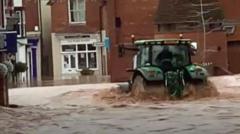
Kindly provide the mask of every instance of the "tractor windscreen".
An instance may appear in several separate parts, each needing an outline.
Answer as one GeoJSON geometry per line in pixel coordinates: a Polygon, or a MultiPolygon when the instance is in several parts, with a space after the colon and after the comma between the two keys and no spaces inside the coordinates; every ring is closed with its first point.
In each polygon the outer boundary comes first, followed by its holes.
{"type": "Polygon", "coordinates": [[[152,48],[152,60],[153,65],[159,66],[164,68],[168,70],[170,68],[176,68],[184,66],[190,64],[189,52],[188,51],[188,46],[184,45],[154,45],[152,48]]]}

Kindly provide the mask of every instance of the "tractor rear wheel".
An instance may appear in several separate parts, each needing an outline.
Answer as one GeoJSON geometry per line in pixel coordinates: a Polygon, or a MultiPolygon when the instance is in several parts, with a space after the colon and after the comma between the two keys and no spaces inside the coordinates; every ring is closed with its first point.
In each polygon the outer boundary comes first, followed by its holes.
{"type": "Polygon", "coordinates": [[[138,96],[142,93],[145,92],[146,89],[145,88],[146,83],[143,77],[139,75],[138,75],[134,78],[132,86],[131,93],[133,96],[138,96]]]}
{"type": "Polygon", "coordinates": [[[219,94],[215,86],[209,81],[205,82],[193,83],[188,83],[186,86],[186,88],[184,92],[185,92],[184,94],[184,98],[195,99],[197,99],[209,97],[215,97],[219,95],[219,94]]]}
{"type": "Polygon", "coordinates": [[[146,80],[140,75],[137,75],[134,80],[132,86],[131,91],[131,95],[136,98],[139,99],[148,99],[161,100],[165,100],[169,98],[168,91],[164,86],[163,84],[154,85],[148,84],[146,80]]]}

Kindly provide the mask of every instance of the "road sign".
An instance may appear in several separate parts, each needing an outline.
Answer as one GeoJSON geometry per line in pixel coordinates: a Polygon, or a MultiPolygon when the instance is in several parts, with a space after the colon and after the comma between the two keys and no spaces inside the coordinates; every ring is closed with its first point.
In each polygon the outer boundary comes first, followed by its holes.
{"type": "Polygon", "coordinates": [[[110,38],[109,37],[105,37],[104,42],[104,47],[108,49],[110,48],[110,38]]]}

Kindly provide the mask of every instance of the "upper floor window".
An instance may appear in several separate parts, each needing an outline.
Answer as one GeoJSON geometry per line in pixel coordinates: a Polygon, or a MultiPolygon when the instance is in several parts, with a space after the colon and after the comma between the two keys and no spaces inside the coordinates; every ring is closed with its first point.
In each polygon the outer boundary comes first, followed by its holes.
{"type": "Polygon", "coordinates": [[[70,23],[85,23],[86,21],[86,15],[85,4],[85,0],[69,0],[69,17],[70,15],[69,19],[70,23]]]}

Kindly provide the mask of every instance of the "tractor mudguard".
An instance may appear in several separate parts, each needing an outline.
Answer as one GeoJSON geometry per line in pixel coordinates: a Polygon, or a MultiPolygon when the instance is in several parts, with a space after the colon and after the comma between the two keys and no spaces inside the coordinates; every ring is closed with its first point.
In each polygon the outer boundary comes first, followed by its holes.
{"type": "Polygon", "coordinates": [[[160,81],[164,80],[164,76],[163,72],[160,68],[156,67],[142,67],[140,68],[139,68],[135,71],[134,76],[135,77],[137,75],[142,75],[143,78],[148,81],[160,81]]]}
{"type": "Polygon", "coordinates": [[[185,67],[187,71],[191,78],[191,79],[196,80],[206,80],[208,76],[208,73],[206,69],[205,68],[198,65],[192,64],[193,65],[189,65],[185,67]]]}

